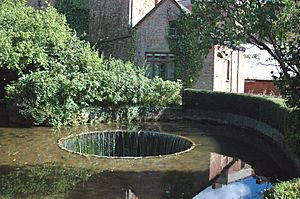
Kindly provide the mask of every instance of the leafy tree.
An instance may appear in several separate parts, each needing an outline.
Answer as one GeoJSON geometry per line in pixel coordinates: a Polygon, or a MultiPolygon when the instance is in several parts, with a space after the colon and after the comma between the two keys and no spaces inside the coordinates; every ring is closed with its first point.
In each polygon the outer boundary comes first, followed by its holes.
{"type": "Polygon", "coordinates": [[[63,13],[66,17],[68,23],[72,29],[76,30],[77,35],[82,39],[86,39],[87,37],[86,36],[88,33],[89,15],[88,0],[60,0],[55,4],[55,8],[59,11],[57,12],[63,13]]]}
{"type": "Polygon", "coordinates": [[[209,49],[212,45],[219,44],[227,45],[233,47],[242,43],[250,43],[263,50],[265,50],[278,62],[280,71],[280,76],[274,77],[286,102],[289,107],[300,107],[300,36],[299,32],[300,26],[300,2],[292,0],[259,0],[255,1],[245,0],[196,0],[194,3],[193,14],[184,16],[184,24],[194,24],[191,30],[193,38],[196,32],[198,36],[197,49],[209,49]]]}
{"type": "Polygon", "coordinates": [[[11,80],[16,80],[23,75],[38,70],[67,70],[88,70],[96,65],[100,64],[98,53],[91,48],[88,42],[80,40],[69,26],[64,15],[58,13],[56,9],[50,6],[45,10],[36,10],[33,8],[25,5],[25,0],[4,0],[0,2],[0,77],[1,81],[0,90],[0,98],[4,97],[4,88],[11,80]],[[58,65],[62,67],[53,67],[58,65]]]}

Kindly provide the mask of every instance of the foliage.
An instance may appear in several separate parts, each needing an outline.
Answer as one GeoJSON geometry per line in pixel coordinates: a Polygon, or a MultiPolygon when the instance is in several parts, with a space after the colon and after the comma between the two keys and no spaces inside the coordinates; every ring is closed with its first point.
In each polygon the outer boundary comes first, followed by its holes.
{"type": "MultiPolygon", "coordinates": [[[[64,71],[60,65],[54,67],[59,69],[51,71],[39,71],[22,77],[15,83],[7,87],[7,100],[10,107],[18,107],[20,115],[33,122],[36,125],[63,125],[81,123],[90,121],[91,115],[95,115],[95,111],[86,111],[95,108],[100,108],[97,110],[102,110],[102,114],[109,113],[109,109],[116,110],[122,110],[121,107],[150,106],[161,107],[171,105],[175,105],[180,103],[180,83],[167,81],[158,78],[151,80],[145,77],[142,71],[137,70],[134,65],[129,62],[125,63],[119,60],[106,60],[102,57],[98,61],[100,64],[96,67],[85,70],[70,68],[64,71]]],[[[138,118],[132,116],[132,112],[129,108],[128,111],[116,112],[118,116],[112,117],[118,120],[138,118]],[[122,112],[127,114],[120,114],[122,112]]],[[[99,111],[96,111],[99,116],[99,111]]]]}
{"type": "Polygon", "coordinates": [[[240,94],[232,93],[216,92],[201,90],[192,89],[188,89],[183,91],[182,102],[183,106],[187,108],[213,111],[236,114],[249,117],[254,119],[265,123],[275,128],[280,132],[284,134],[286,140],[288,145],[293,152],[300,158],[300,146],[299,148],[300,138],[299,134],[300,130],[300,109],[290,109],[285,106],[279,104],[265,98],[255,96],[240,94]]]}
{"type": "Polygon", "coordinates": [[[12,198],[21,197],[26,197],[33,196],[40,197],[44,196],[48,197],[51,196],[55,196],[59,194],[63,194],[70,190],[74,188],[77,183],[87,181],[91,173],[90,171],[81,169],[65,168],[55,166],[47,165],[42,166],[38,166],[21,168],[10,167],[6,167],[2,166],[1,170],[0,179],[0,195],[5,196],[14,197],[12,198]]]}
{"type": "Polygon", "coordinates": [[[272,188],[264,193],[264,197],[270,199],[277,199],[288,198],[295,199],[300,197],[300,178],[296,179],[295,179],[288,181],[274,184],[272,188]]]}
{"type": "Polygon", "coordinates": [[[65,17],[59,14],[55,9],[50,7],[45,11],[37,11],[30,7],[25,6],[23,1],[6,0],[0,2],[0,69],[4,68],[18,72],[19,74],[26,73],[31,70],[48,68],[50,63],[60,57],[61,53],[65,51],[68,45],[74,41],[75,39],[70,29],[66,23],[65,17]]]}
{"type": "MultiPolygon", "coordinates": [[[[177,35],[169,35],[170,46],[171,50],[175,55],[175,64],[176,78],[182,80],[184,87],[191,87],[194,81],[199,75],[200,71],[202,68],[202,61],[201,57],[205,57],[207,54],[210,46],[205,47],[198,45],[199,37],[199,31],[197,25],[194,20],[189,20],[191,14],[183,13],[182,14],[176,23],[176,27],[177,35]]],[[[205,36],[200,39],[205,39],[205,36]]]]}
{"type": "Polygon", "coordinates": [[[86,34],[88,34],[89,10],[88,5],[88,1],[86,0],[60,0],[55,4],[55,8],[61,13],[65,15],[68,23],[72,29],[76,30],[77,35],[81,38],[86,38],[86,34]]]}
{"type": "Polygon", "coordinates": [[[184,24],[191,24],[196,30],[191,33],[198,32],[198,41],[193,39],[197,44],[199,48],[207,49],[215,44],[223,44],[234,48],[235,46],[245,42],[253,44],[259,48],[266,51],[278,62],[280,70],[280,76],[275,78],[278,86],[289,107],[300,107],[300,58],[299,54],[300,37],[299,33],[300,9],[300,2],[291,0],[265,1],[250,1],[222,0],[224,1],[214,0],[209,1],[203,0],[197,0],[194,4],[192,15],[186,16],[184,24]]]}

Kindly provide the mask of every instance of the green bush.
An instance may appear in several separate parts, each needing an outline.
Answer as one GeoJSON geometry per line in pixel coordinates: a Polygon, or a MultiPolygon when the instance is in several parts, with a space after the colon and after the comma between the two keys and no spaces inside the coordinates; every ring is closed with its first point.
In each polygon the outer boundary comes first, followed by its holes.
{"type": "Polygon", "coordinates": [[[58,11],[59,12],[65,15],[68,23],[72,29],[76,30],[77,35],[81,38],[86,38],[88,31],[89,17],[88,0],[59,0],[55,5],[55,7],[58,11]]]}
{"type": "Polygon", "coordinates": [[[299,178],[297,179],[296,179],[284,182],[274,184],[272,188],[264,193],[264,197],[268,199],[298,199],[300,196],[300,178],[299,178]]]}
{"type": "Polygon", "coordinates": [[[7,87],[7,102],[10,107],[18,107],[18,111],[22,116],[36,125],[64,125],[88,122],[93,118],[102,117],[104,121],[110,120],[135,120],[144,114],[138,113],[148,108],[137,109],[137,115],[133,116],[135,109],[132,107],[155,107],[160,107],[180,104],[180,94],[181,84],[176,82],[164,81],[158,78],[151,80],[146,77],[130,63],[125,63],[119,60],[106,60],[99,58],[101,63],[98,67],[92,68],[83,72],[73,70],[59,73],[55,70],[38,71],[22,77],[16,82],[7,87]]]}
{"type": "Polygon", "coordinates": [[[19,72],[19,74],[26,73],[31,70],[35,70],[39,68],[48,68],[51,60],[56,62],[56,59],[61,57],[61,52],[64,52],[71,42],[75,41],[74,34],[68,26],[65,17],[57,12],[54,8],[50,7],[45,11],[38,11],[25,5],[25,1],[7,0],[2,0],[0,3],[0,68],[2,67],[19,72]]]}

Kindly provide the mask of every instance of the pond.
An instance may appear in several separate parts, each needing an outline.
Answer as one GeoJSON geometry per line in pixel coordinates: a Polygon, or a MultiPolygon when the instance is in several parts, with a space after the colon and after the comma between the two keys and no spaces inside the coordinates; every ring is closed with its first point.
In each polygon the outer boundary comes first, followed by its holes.
{"type": "Polygon", "coordinates": [[[270,142],[261,137],[255,132],[239,128],[217,124],[183,121],[181,122],[159,123],[143,123],[138,125],[106,124],[89,125],[77,127],[53,128],[22,128],[6,127],[0,128],[0,159],[1,187],[0,198],[30,197],[37,198],[45,197],[58,198],[102,198],[106,199],[115,198],[127,199],[146,198],[153,199],[168,198],[172,199],[181,198],[217,198],[221,195],[230,198],[262,198],[261,191],[269,187],[271,182],[289,179],[295,176],[294,169],[291,162],[270,142]],[[183,137],[193,142],[193,149],[178,154],[157,156],[146,158],[107,158],[81,155],[63,150],[58,146],[58,140],[88,132],[131,131],[140,132],[140,130],[150,132],[160,132],[166,135],[183,137]]]}

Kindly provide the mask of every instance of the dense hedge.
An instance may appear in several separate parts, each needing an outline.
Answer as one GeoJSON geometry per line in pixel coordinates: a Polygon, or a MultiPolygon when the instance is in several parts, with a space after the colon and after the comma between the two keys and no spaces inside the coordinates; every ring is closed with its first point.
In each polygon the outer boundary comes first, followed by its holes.
{"type": "Polygon", "coordinates": [[[285,199],[283,198],[290,199],[298,199],[300,196],[300,178],[296,179],[295,179],[288,181],[274,184],[272,188],[264,193],[264,197],[268,199],[285,199]]]}
{"type": "Polygon", "coordinates": [[[182,103],[185,108],[206,110],[209,111],[214,111],[226,113],[230,113],[249,117],[258,121],[263,122],[271,126],[276,129],[280,132],[283,133],[290,148],[300,157],[300,110],[295,110],[289,109],[284,106],[262,97],[240,94],[233,93],[215,92],[202,90],[190,89],[186,89],[183,93],[182,99],[182,103]]]}
{"type": "Polygon", "coordinates": [[[286,107],[280,105],[265,98],[248,95],[220,92],[215,92],[200,90],[186,89],[183,94],[183,106],[190,108],[198,108],[198,109],[215,111],[227,113],[231,113],[249,117],[268,124],[282,132],[286,131],[287,126],[287,122],[290,111],[286,107]]]}

